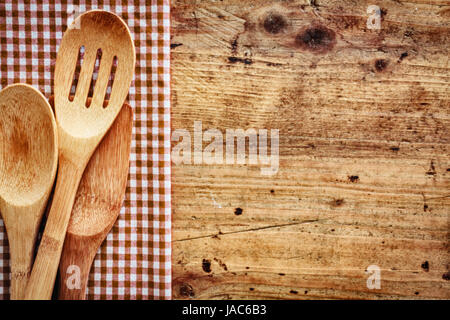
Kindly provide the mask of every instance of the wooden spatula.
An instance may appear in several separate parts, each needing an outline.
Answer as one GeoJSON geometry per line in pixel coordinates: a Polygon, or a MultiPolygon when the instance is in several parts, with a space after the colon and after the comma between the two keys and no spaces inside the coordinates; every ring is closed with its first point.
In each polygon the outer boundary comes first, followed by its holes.
{"type": "Polygon", "coordinates": [[[67,228],[76,194],[84,170],[93,153],[117,116],[126,98],[133,77],[135,65],[135,49],[128,27],[117,15],[108,12],[96,10],[85,13],[78,17],[65,33],[61,42],[56,61],[54,86],[55,98],[55,109],[59,140],[59,167],[55,191],[51,208],[26,291],[25,299],[50,299],[52,294],[67,228]],[[83,45],[85,49],[84,57],[73,102],[69,97],[80,49],[83,45]],[[93,78],[94,67],[100,48],[102,53],[98,74],[93,91],[92,101],[88,105],[87,100],[93,78]],[[104,108],[104,103],[113,63],[117,57],[117,64],[108,104],[104,108]]]}
{"type": "Polygon", "coordinates": [[[94,258],[101,244],[111,229],[120,212],[126,188],[128,174],[133,122],[131,106],[125,104],[111,128],[100,144],[91,159],[84,173],[78,189],[67,232],[60,263],[60,278],[58,299],[65,300],[84,300],[88,279],[89,272],[94,258]]]}

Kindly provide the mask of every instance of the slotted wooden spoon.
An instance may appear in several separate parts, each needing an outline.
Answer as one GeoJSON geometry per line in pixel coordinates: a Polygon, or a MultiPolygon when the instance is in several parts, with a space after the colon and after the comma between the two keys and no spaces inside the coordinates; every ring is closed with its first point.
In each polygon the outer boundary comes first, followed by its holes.
{"type": "Polygon", "coordinates": [[[27,288],[25,299],[50,299],[54,285],[67,228],[79,183],[86,166],[97,146],[112,124],[125,101],[135,68],[135,49],[130,33],[125,23],[116,15],[105,11],[95,10],[83,14],[77,18],[64,34],[56,60],[54,85],[55,101],[55,110],[59,136],[59,167],[56,187],[52,205],[27,288]],[[69,96],[79,51],[83,45],[85,52],[74,99],[70,101],[69,96]],[[87,108],[86,103],[98,49],[103,51],[91,103],[87,108]],[[117,65],[108,105],[105,109],[103,105],[114,58],[117,57],[117,65]]]}
{"type": "Polygon", "coordinates": [[[102,141],[90,160],[80,183],[68,228],[60,263],[60,275],[58,299],[63,300],[84,300],[90,268],[98,249],[106,237],[120,213],[126,189],[128,174],[133,122],[132,110],[129,105],[125,104],[111,128],[102,141]]]}
{"type": "Polygon", "coordinates": [[[57,142],[57,128],[52,109],[43,95],[31,86],[23,84],[16,84],[4,88],[0,93],[0,209],[6,229],[9,243],[11,278],[10,296],[12,300],[23,299],[32,264],[35,243],[38,230],[56,174],[58,149],[57,142]]]}

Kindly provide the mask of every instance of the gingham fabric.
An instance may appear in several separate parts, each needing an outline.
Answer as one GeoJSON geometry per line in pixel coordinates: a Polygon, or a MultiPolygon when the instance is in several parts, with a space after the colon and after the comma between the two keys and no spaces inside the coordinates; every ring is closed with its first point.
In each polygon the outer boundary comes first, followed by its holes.
{"type": "MultiPolygon", "coordinates": [[[[129,178],[124,205],[118,220],[97,254],[90,274],[88,286],[88,299],[171,299],[171,209],[170,154],[170,8],[169,0],[145,1],[86,1],[61,3],[57,1],[8,1],[0,1],[0,47],[1,89],[10,84],[21,82],[33,85],[47,97],[53,94],[54,65],[59,44],[68,25],[77,14],[94,9],[101,9],[116,13],[128,24],[136,47],[136,73],[130,88],[128,102],[133,107],[135,116],[129,178]]],[[[9,299],[9,248],[3,222],[0,218],[0,299],[9,299]]]]}

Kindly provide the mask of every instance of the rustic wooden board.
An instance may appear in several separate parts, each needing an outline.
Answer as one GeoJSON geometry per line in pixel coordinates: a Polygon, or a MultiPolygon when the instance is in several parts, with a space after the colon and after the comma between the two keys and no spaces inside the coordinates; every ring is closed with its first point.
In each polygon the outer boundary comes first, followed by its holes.
{"type": "Polygon", "coordinates": [[[449,85],[450,1],[440,0],[354,1],[350,0],[282,1],[173,1],[172,6],[172,127],[188,129],[192,133],[194,120],[202,121],[203,129],[217,128],[223,132],[228,128],[280,129],[280,169],[275,176],[262,176],[258,165],[173,165],[173,286],[175,299],[261,299],[362,298],[367,299],[450,298],[450,256],[449,251],[450,211],[450,144],[449,124],[450,108],[449,85]],[[382,10],[381,30],[367,29],[367,6],[378,4],[382,10]],[[366,267],[377,264],[381,269],[381,289],[368,289],[366,267]]]}

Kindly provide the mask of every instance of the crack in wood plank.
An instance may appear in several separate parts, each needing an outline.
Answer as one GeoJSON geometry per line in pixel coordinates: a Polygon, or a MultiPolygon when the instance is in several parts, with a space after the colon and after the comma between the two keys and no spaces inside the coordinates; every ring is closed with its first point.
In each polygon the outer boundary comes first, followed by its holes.
{"type": "Polygon", "coordinates": [[[327,219],[313,219],[311,220],[306,220],[299,222],[289,223],[287,224],[273,225],[261,227],[242,230],[240,230],[229,232],[221,232],[214,234],[212,234],[201,236],[189,238],[185,238],[172,241],[174,242],[181,242],[186,241],[195,240],[217,236],[221,236],[240,233],[253,232],[270,229],[275,228],[279,228],[298,225],[309,223],[317,222],[321,222],[327,219]]]}

